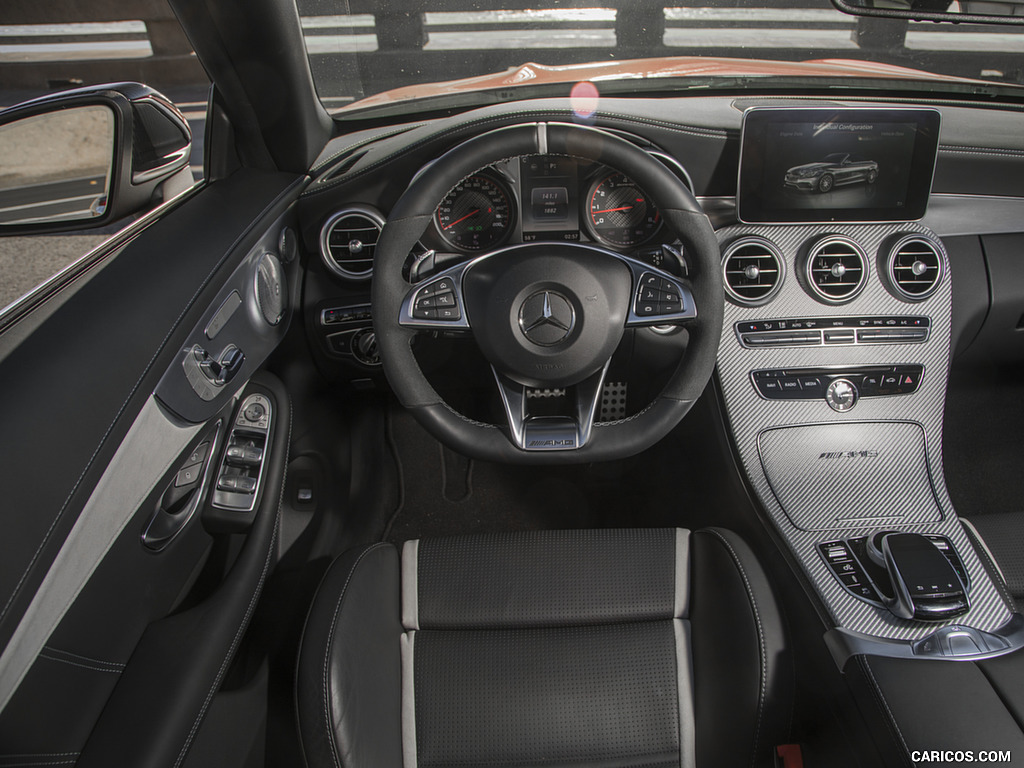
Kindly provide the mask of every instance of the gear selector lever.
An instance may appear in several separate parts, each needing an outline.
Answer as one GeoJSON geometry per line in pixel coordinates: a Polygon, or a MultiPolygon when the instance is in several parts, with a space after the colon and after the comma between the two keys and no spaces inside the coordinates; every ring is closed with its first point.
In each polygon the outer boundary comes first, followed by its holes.
{"type": "Polygon", "coordinates": [[[947,558],[931,540],[920,534],[883,531],[868,538],[867,551],[870,558],[888,571],[894,597],[884,601],[891,612],[900,618],[930,621],[943,621],[965,613],[969,607],[966,588],[947,558]]]}

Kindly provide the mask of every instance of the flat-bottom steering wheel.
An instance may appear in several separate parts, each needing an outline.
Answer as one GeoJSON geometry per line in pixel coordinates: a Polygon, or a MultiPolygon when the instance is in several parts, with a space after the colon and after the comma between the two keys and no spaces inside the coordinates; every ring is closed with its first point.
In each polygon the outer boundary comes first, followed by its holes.
{"type": "Polygon", "coordinates": [[[460,144],[432,164],[410,186],[393,209],[376,247],[372,297],[374,324],[385,372],[400,402],[439,440],[467,456],[496,461],[523,463],[574,463],[615,459],[635,454],[658,441],[680,421],[707,384],[715,363],[723,319],[723,292],[719,248],[710,222],[686,186],[661,163],[630,142],[601,130],[560,123],[531,123],[494,130],[460,144]],[[406,281],[402,270],[415,244],[429,226],[437,206],[458,183],[484,167],[503,160],[528,155],[556,155],[601,163],[628,176],[646,193],[683,246],[689,271],[686,280],[613,251],[579,243],[539,242],[509,246],[473,258],[412,285],[406,281]],[[594,423],[608,365],[627,327],[682,324],[690,335],[686,351],[657,398],[639,413],[616,422],[594,423]],[[416,361],[411,345],[417,332],[448,330],[470,331],[493,370],[508,419],[507,427],[476,422],[448,406],[433,388],[416,361]],[[566,388],[575,395],[573,415],[537,417],[527,415],[526,393],[528,388],[566,388]]]}

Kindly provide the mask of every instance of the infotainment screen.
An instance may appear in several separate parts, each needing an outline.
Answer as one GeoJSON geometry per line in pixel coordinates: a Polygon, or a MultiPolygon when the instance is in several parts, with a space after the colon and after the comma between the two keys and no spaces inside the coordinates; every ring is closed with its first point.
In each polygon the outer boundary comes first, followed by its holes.
{"type": "Polygon", "coordinates": [[[792,108],[757,108],[746,110],[743,123],[737,201],[738,219],[750,223],[914,221],[923,217],[928,202],[938,142],[940,115],[933,109],[792,108]]]}

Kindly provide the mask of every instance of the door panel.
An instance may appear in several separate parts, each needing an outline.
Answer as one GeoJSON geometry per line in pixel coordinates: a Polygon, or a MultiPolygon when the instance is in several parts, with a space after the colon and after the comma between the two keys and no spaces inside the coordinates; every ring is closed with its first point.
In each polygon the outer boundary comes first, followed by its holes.
{"type": "MultiPolygon", "coordinates": [[[[184,418],[153,397],[161,378],[184,375],[182,360],[191,337],[204,331],[226,285],[278,231],[303,182],[289,175],[244,171],[197,191],[146,228],[90,276],[40,308],[46,319],[25,318],[21,328],[30,328],[0,362],[0,404],[5,444],[14,447],[0,473],[3,531],[0,546],[0,755],[65,753],[82,764],[172,765],[180,761],[237,645],[272,559],[278,502],[283,481],[290,415],[286,392],[275,379],[248,382],[284,333],[291,313],[284,313],[277,329],[247,343],[245,367],[184,418]],[[226,432],[243,387],[256,388],[273,401],[280,416],[267,439],[267,466],[246,536],[209,533],[201,506],[160,552],[143,546],[142,535],[196,447],[219,422],[226,432]]],[[[16,324],[5,331],[0,344],[19,333],[16,324]]],[[[224,439],[210,464],[218,467],[224,439]]]]}

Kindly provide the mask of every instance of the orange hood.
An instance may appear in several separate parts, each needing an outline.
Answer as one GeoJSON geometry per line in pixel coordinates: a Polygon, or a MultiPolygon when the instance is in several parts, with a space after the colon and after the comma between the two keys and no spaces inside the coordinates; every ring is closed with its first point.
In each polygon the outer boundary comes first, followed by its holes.
{"type": "Polygon", "coordinates": [[[690,57],[681,56],[555,66],[527,63],[501,72],[455,80],[402,87],[373,95],[347,105],[341,111],[357,108],[377,107],[397,102],[428,97],[535,84],[571,84],[582,81],[590,81],[600,89],[600,81],[690,77],[796,77],[938,80],[950,82],[980,82],[897,66],[859,60],[825,59],[800,62],[781,62],[751,59],[690,57]]]}

